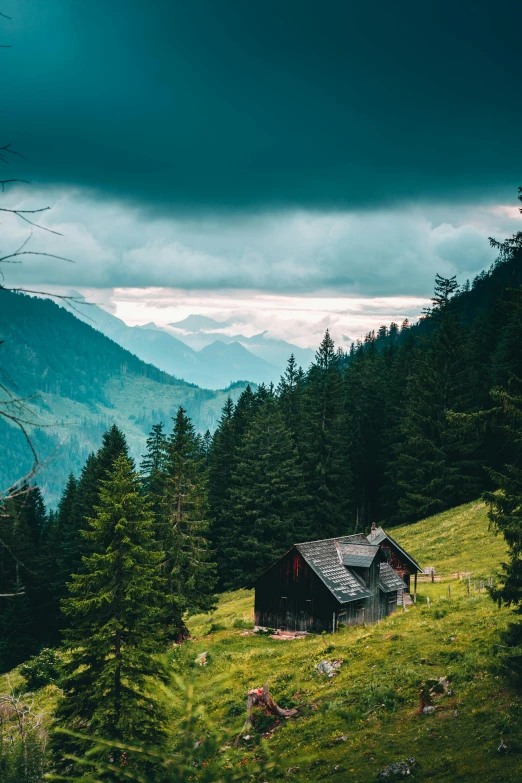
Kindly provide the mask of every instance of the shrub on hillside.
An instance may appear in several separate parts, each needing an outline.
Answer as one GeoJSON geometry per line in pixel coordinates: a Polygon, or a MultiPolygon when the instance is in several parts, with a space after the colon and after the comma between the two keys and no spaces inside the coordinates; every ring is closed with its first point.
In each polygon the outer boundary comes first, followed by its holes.
{"type": "Polygon", "coordinates": [[[28,691],[33,691],[46,686],[57,681],[59,674],[59,658],[55,650],[48,648],[44,648],[39,654],[30,659],[20,667],[20,673],[25,680],[28,691]]]}

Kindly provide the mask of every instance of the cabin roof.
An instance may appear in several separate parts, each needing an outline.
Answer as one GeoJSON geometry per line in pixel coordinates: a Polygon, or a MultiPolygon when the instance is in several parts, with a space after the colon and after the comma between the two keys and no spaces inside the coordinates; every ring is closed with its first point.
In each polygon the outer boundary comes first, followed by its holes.
{"type": "Polygon", "coordinates": [[[354,567],[370,567],[381,548],[377,545],[357,542],[353,543],[343,544],[339,543],[339,554],[344,565],[354,567]]]}
{"type": "Polygon", "coordinates": [[[406,589],[406,585],[404,582],[389,564],[385,563],[380,563],[379,586],[384,593],[393,592],[406,589]]]}
{"type": "Polygon", "coordinates": [[[379,545],[387,539],[393,546],[397,548],[404,557],[412,566],[416,570],[422,572],[422,568],[414,558],[409,554],[385,531],[380,526],[366,537],[367,541],[374,545],[379,545]]]}
{"type": "Polygon", "coordinates": [[[341,546],[345,544],[367,544],[365,536],[361,534],[296,544],[296,548],[308,564],[334,596],[342,604],[369,597],[371,593],[351,570],[340,562],[338,554],[336,542],[341,546]]]}

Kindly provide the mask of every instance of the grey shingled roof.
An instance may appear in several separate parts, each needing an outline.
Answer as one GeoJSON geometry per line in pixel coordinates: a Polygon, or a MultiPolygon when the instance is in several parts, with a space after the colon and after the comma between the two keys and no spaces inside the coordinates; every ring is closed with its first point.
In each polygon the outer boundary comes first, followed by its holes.
{"type": "Polygon", "coordinates": [[[422,568],[414,558],[407,552],[385,531],[380,527],[375,530],[373,537],[371,533],[366,537],[368,542],[375,545],[380,545],[384,540],[388,539],[405,557],[418,571],[422,572],[422,568]]]}
{"type": "Polygon", "coordinates": [[[337,549],[336,540],[340,545],[354,543],[367,544],[364,534],[355,535],[296,544],[296,548],[310,566],[341,604],[369,597],[371,594],[352,571],[340,562],[337,549]]]}
{"type": "Polygon", "coordinates": [[[380,563],[379,586],[382,591],[387,593],[407,589],[406,585],[403,581],[390,565],[386,563],[380,563]]]}
{"type": "Polygon", "coordinates": [[[339,545],[339,551],[344,565],[354,567],[370,567],[379,550],[379,546],[371,544],[359,542],[339,545]]]}

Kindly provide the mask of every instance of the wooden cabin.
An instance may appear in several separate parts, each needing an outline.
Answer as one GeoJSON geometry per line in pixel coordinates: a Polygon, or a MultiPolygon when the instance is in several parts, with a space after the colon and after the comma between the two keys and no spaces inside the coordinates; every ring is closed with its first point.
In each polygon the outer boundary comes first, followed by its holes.
{"type": "Polygon", "coordinates": [[[336,632],[339,622],[348,625],[376,622],[396,610],[398,594],[407,586],[390,565],[380,545],[369,541],[362,533],[343,537],[296,544],[281,558],[261,574],[255,582],[255,626],[295,632],[336,632]]]}
{"type": "Polygon", "coordinates": [[[370,534],[366,537],[369,543],[380,547],[386,559],[386,561],[401,578],[405,584],[407,593],[411,593],[411,577],[413,574],[414,579],[413,590],[413,602],[416,602],[417,578],[418,573],[422,573],[422,569],[418,562],[395,541],[387,532],[373,524],[370,534]]]}

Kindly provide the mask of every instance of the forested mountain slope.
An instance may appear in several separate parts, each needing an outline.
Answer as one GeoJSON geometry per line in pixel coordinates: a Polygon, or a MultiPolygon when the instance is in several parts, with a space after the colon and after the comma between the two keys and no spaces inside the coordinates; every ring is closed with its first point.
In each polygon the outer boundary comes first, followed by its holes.
{"type": "MultiPolygon", "coordinates": [[[[136,458],[143,453],[147,433],[154,422],[168,420],[181,404],[186,409],[200,432],[213,428],[228,393],[235,399],[246,385],[240,383],[225,391],[206,390],[168,375],[155,367],[145,363],[101,333],[51,301],[0,290],[0,362],[1,382],[20,397],[31,397],[30,403],[43,427],[32,430],[40,458],[49,460],[37,479],[47,499],[54,501],[70,471],[79,472],[88,453],[99,446],[102,432],[114,421],[126,432],[132,455],[136,458]]],[[[20,431],[0,420],[0,473],[2,489],[22,476],[31,466],[31,456],[20,431]]]]}
{"type": "MultiPolygon", "coordinates": [[[[206,388],[221,389],[240,379],[246,379],[255,383],[268,382],[276,382],[293,347],[287,344],[287,351],[277,367],[271,362],[244,347],[241,338],[224,340],[225,346],[218,334],[206,343],[203,351],[186,343],[170,332],[157,327],[153,324],[132,327],[102,308],[95,305],[83,304],[75,294],[78,303],[74,306],[73,314],[107,336],[121,346],[145,361],[176,377],[206,388]]],[[[66,308],[71,309],[71,305],[65,304],[66,308]]]]}

